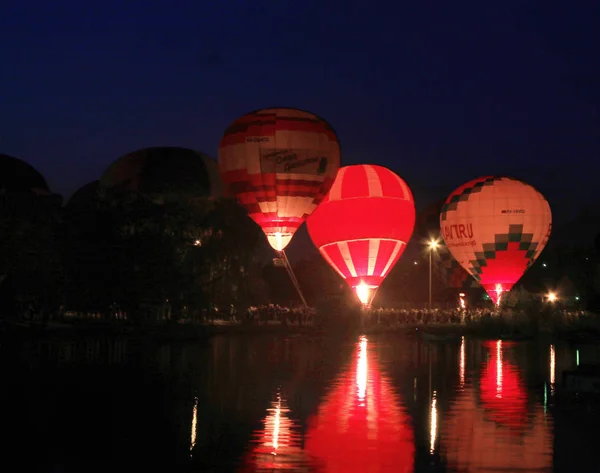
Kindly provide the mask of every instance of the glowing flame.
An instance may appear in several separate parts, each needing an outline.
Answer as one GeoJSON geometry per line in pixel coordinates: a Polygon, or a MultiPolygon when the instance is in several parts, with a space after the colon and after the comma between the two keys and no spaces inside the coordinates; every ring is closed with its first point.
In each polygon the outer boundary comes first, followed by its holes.
{"type": "Polygon", "coordinates": [[[353,288],[359,300],[363,305],[368,306],[373,298],[376,287],[374,286],[368,285],[362,281],[358,285],[353,288]]]}
{"type": "Polygon", "coordinates": [[[464,293],[460,293],[459,296],[459,307],[460,309],[464,309],[466,308],[466,304],[465,299],[464,300],[465,295],[464,293]]]}
{"type": "Polygon", "coordinates": [[[557,301],[558,297],[556,293],[552,292],[551,292],[547,294],[547,298],[550,303],[553,303],[557,301]]]}
{"type": "Polygon", "coordinates": [[[497,283],[495,287],[495,291],[497,295],[496,300],[496,306],[498,307],[500,306],[501,298],[503,291],[502,285],[499,283],[497,283]]]}
{"type": "Polygon", "coordinates": [[[266,235],[269,243],[273,249],[279,252],[283,250],[290,242],[294,234],[289,233],[275,232],[273,233],[269,233],[266,235]]]}
{"type": "Polygon", "coordinates": [[[361,303],[366,304],[368,303],[369,289],[369,287],[363,282],[362,282],[357,286],[356,287],[356,293],[361,303]]]}

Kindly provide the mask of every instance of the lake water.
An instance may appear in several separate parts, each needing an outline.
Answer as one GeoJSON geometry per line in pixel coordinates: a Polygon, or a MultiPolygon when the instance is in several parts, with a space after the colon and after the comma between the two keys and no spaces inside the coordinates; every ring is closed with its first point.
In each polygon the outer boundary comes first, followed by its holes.
{"type": "Polygon", "coordinates": [[[153,345],[126,339],[61,341],[1,341],[0,356],[2,369],[1,408],[4,470],[52,472],[140,471],[197,472],[307,471],[326,472],[459,472],[516,471],[598,472],[598,425],[594,409],[564,407],[557,402],[562,372],[598,355],[596,347],[573,347],[537,342],[517,343],[463,339],[429,344],[417,336],[400,335],[370,336],[346,340],[264,334],[260,335],[221,335],[202,342],[153,345]]]}

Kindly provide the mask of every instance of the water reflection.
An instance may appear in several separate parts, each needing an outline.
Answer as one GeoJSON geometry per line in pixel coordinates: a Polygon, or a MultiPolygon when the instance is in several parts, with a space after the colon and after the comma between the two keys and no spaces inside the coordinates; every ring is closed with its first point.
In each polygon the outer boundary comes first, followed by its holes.
{"type": "Polygon", "coordinates": [[[192,416],[192,421],[190,439],[190,457],[196,444],[197,430],[197,425],[198,403],[198,398],[195,396],[194,401],[192,416]]]}
{"type": "Polygon", "coordinates": [[[5,380],[0,391],[1,430],[5,438],[3,467],[8,471],[15,458],[23,471],[109,471],[164,470],[173,472],[294,471],[423,472],[543,471],[588,473],[598,471],[596,440],[590,433],[598,429],[598,416],[584,408],[565,406],[560,381],[564,371],[589,362],[600,362],[600,346],[533,343],[483,342],[471,339],[426,343],[417,336],[391,334],[345,341],[321,338],[273,336],[220,336],[203,342],[156,345],[131,339],[93,339],[30,341],[1,340],[0,365],[5,380]],[[548,399],[546,412],[542,408],[545,385],[548,399]]]}
{"type": "Polygon", "coordinates": [[[464,387],[465,380],[466,358],[465,336],[464,335],[461,339],[460,351],[459,362],[459,378],[460,388],[464,387]]]}
{"type": "Polygon", "coordinates": [[[488,361],[484,364],[481,374],[479,400],[474,386],[468,385],[459,394],[448,412],[442,437],[443,455],[448,466],[453,471],[482,473],[490,471],[552,471],[553,440],[551,426],[541,407],[536,403],[528,413],[527,392],[518,368],[508,359],[505,352],[511,345],[499,341],[483,344],[489,352],[488,361]]]}
{"type": "Polygon", "coordinates": [[[437,404],[436,391],[433,391],[430,412],[430,454],[434,454],[437,437],[438,418],[437,409],[437,404]]]}
{"type": "Polygon", "coordinates": [[[486,415],[489,419],[512,430],[519,432],[527,422],[527,395],[518,368],[507,359],[503,358],[503,349],[509,349],[512,344],[500,341],[494,342],[488,342],[483,345],[490,351],[490,356],[482,371],[480,382],[480,399],[486,415]]]}
{"type": "Polygon", "coordinates": [[[332,388],[323,400],[316,415],[310,420],[306,437],[305,448],[319,472],[395,472],[400,473],[413,471],[414,455],[413,431],[407,414],[388,377],[381,373],[377,356],[368,348],[368,340],[362,336],[356,347],[355,360],[335,381],[332,388]]]}
{"type": "Polygon", "coordinates": [[[302,446],[302,440],[298,423],[292,419],[290,410],[279,389],[274,399],[267,411],[267,415],[262,423],[263,427],[253,433],[250,444],[255,445],[245,457],[240,472],[253,472],[290,470],[299,471],[308,465],[302,446]]]}

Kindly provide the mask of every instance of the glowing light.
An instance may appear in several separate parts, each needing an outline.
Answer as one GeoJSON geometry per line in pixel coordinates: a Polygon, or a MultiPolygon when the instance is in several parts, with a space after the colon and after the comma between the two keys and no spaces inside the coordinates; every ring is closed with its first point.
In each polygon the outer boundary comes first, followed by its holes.
{"type": "Polygon", "coordinates": [[[554,292],[550,292],[547,294],[547,298],[548,302],[553,303],[557,301],[558,299],[558,297],[556,293],[554,292]]]}
{"type": "Polygon", "coordinates": [[[551,393],[554,392],[555,380],[556,370],[555,349],[554,345],[550,345],[550,362],[549,366],[550,376],[550,381],[551,393]]]}
{"type": "Polygon", "coordinates": [[[466,307],[466,303],[465,298],[464,300],[465,294],[463,293],[459,293],[459,308],[461,309],[465,309],[466,307]]]}
{"type": "Polygon", "coordinates": [[[464,386],[465,378],[466,353],[465,352],[465,338],[466,337],[462,336],[461,341],[460,352],[459,365],[460,387],[464,386]]]}
{"type": "Polygon", "coordinates": [[[364,406],[364,403],[367,391],[368,375],[367,345],[367,338],[364,336],[360,338],[358,353],[357,372],[356,382],[359,406],[364,406]]]}
{"type": "Polygon", "coordinates": [[[436,391],[433,391],[432,402],[431,400],[430,417],[430,454],[434,453],[436,440],[437,434],[437,406],[436,391]]]}
{"type": "Polygon", "coordinates": [[[502,378],[503,374],[502,355],[502,341],[498,340],[496,344],[496,372],[497,376],[496,381],[496,398],[502,398],[502,378]]]}
{"type": "Polygon", "coordinates": [[[374,291],[375,287],[368,285],[362,280],[354,289],[357,296],[360,302],[364,305],[368,305],[371,301],[374,291]]]}
{"type": "Polygon", "coordinates": [[[194,400],[192,420],[191,431],[190,452],[190,456],[192,451],[196,444],[197,436],[197,416],[198,404],[198,400],[197,396],[194,400]]]}
{"type": "Polygon", "coordinates": [[[430,250],[434,250],[438,248],[440,246],[438,240],[433,239],[428,242],[428,246],[430,250]]]}
{"type": "Polygon", "coordinates": [[[194,246],[202,246],[202,243],[200,239],[196,239],[194,243],[194,246]]]}
{"type": "Polygon", "coordinates": [[[576,364],[578,367],[580,363],[579,360],[579,350],[576,350],[576,364]]]}
{"type": "Polygon", "coordinates": [[[275,233],[266,234],[268,241],[272,248],[279,252],[280,252],[288,245],[292,238],[294,234],[288,233],[275,232],[275,233]]]}
{"type": "Polygon", "coordinates": [[[498,307],[500,306],[501,298],[503,291],[502,285],[499,283],[497,283],[495,287],[496,299],[495,305],[498,307]]]}

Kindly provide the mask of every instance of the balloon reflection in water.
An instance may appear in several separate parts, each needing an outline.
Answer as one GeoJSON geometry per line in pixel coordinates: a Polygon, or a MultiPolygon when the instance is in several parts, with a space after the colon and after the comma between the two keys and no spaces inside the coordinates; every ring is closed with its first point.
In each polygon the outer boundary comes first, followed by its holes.
{"type": "Polygon", "coordinates": [[[356,361],[338,379],[335,387],[326,397],[320,407],[316,416],[310,419],[305,445],[306,450],[318,467],[317,472],[385,472],[405,473],[413,471],[414,457],[413,433],[406,413],[389,380],[380,372],[377,358],[368,351],[368,340],[364,337],[360,337],[356,353],[356,361]]]}
{"type": "Polygon", "coordinates": [[[303,469],[306,464],[304,453],[301,448],[301,439],[298,426],[290,417],[290,411],[280,393],[277,393],[276,399],[268,410],[268,414],[263,422],[263,428],[255,432],[251,444],[257,444],[246,457],[240,472],[254,472],[291,470],[298,471],[303,469]]]}
{"type": "Polygon", "coordinates": [[[535,405],[531,414],[527,413],[527,395],[517,369],[502,357],[502,351],[506,342],[497,341],[487,345],[491,350],[490,358],[482,372],[480,390],[480,404],[473,386],[466,386],[461,392],[451,408],[445,421],[442,433],[442,454],[450,468],[460,471],[478,473],[490,471],[550,471],[552,464],[552,434],[541,406],[535,405]]]}
{"type": "Polygon", "coordinates": [[[510,361],[503,359],[503,348],[508,348],[508,343],[499,340],[495,342],[488,342],[483,345],[490,350],[490,356],[483,370],[480,383],[480,398],[487,415],[490,419],[517,432],[523,429],[527,420],[527,395],[520,379],[518,370],[510,361]]]}

